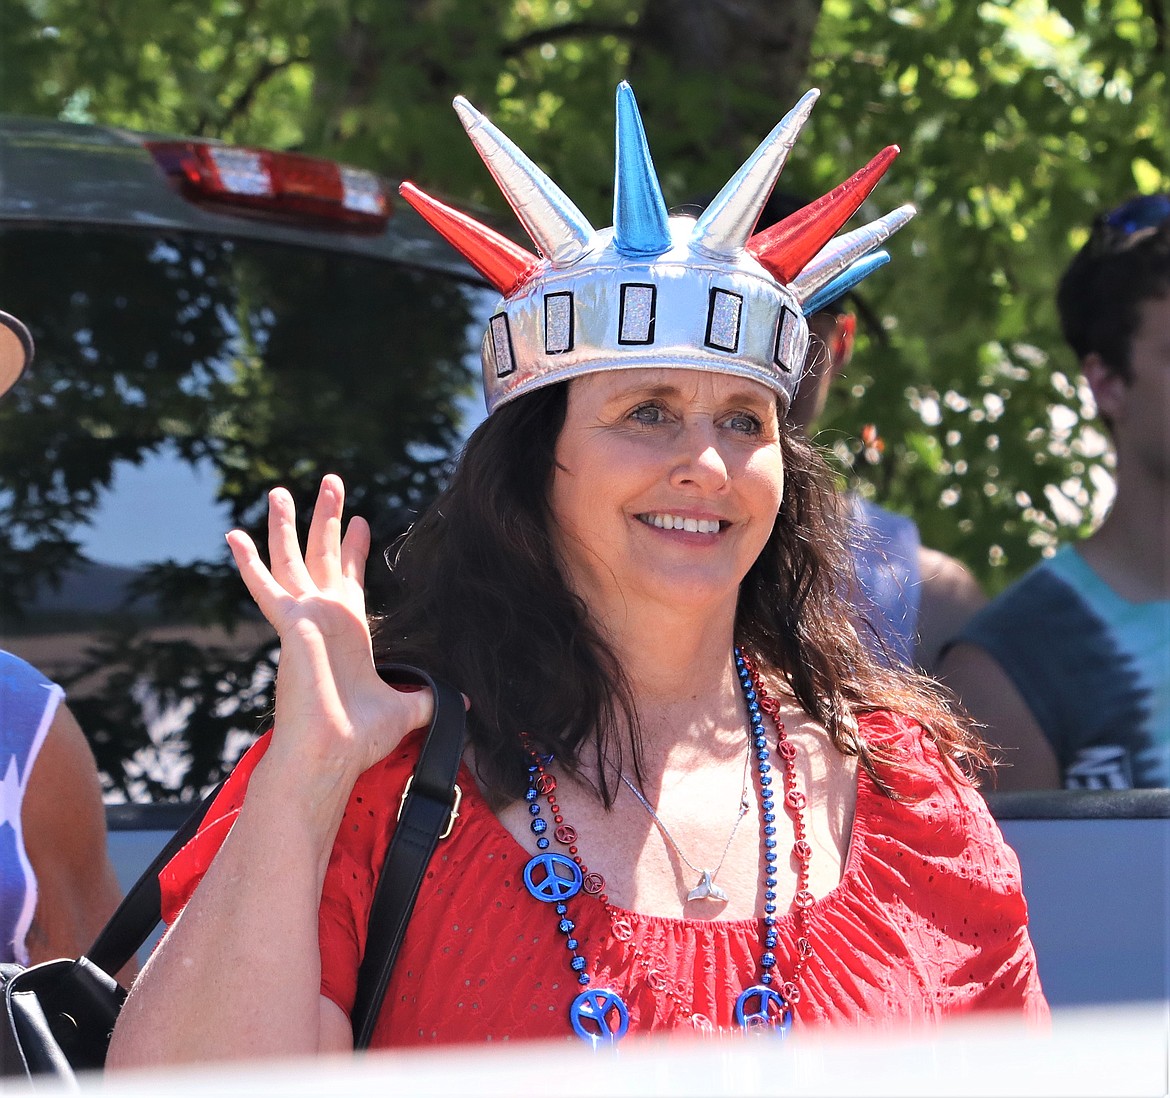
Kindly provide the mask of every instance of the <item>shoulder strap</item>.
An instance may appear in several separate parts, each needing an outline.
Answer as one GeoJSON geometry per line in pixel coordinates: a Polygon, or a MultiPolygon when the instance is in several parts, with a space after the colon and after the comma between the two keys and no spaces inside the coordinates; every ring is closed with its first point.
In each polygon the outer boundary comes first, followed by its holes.
{"type": "Polygon", "coordinates": [[[161,892],[159,874],[184,845],[193,837],[222,787],[222,781],[202,801],[176,831],[125,896],[86,954],[89,960],[110,975],[116,974],[144,943],[161,919],[161,892]]]}
{"type": "Polygon", "coordinates": [[[368,1047],[390,976],[428,863],[440,838],[447,835],[455,818],[461,793],[455,784],[464,745],[466,716],[461,692],[419,670],[406,665],[386,664],[377,668],[386,680],[421,683],[433,690],[434,714],[413,775],[404,794],[397,823],[371,907],[366,950],[360,966],[352,1018],[355,1050],[368,1047]]]}

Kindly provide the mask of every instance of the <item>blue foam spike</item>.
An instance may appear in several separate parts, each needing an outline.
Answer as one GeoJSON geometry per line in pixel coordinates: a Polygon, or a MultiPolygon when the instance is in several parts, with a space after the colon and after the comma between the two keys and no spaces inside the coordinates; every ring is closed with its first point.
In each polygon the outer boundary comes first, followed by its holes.
{"type": "Polygon", "coordinates": [[[648,256],[663,254],[671,245],[667,209],[649,150],[640,114],[632,90],[625,80],[617,87],[616,158],[614,194],[614,247],[623,255],[648,256]]]}
{"type": "Polygon", "coordinates": [[[883,248],[869,253],[856,261],[838,276],[815,293],[801,306],[805,317],[810,316],[826,307],[890,260],[890,255],[883,248]]]}

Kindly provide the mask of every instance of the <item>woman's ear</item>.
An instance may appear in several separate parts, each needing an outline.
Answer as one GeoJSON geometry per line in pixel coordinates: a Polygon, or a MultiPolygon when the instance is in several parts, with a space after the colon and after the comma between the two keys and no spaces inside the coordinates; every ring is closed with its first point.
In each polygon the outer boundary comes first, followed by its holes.
{"type": "Polygon", "coordinates": [[[1081,360],[1081,371],[1092,392],[1099,417],[1107,424],[1111,425],[1124,415],[1125,400],[1129,390],[1129,383],[1123,376],[1106,362],[1098,352],[1091,352],[1081,360]]]}

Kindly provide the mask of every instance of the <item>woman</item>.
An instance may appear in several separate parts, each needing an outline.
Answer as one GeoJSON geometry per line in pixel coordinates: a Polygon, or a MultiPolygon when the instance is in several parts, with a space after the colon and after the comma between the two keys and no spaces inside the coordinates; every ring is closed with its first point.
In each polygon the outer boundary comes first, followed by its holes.
{"type": "Polygon", "coordinates": [[[627,1031],[773,1029],[820,1022],[935,1019],[978,1006],[1045,1016],[1015,862],[962,768],[985,761],[982,749],[925,680],[886,669],[864,653],[841,596],[847,575],[828,474],[813,448],[781,425],[808,348],[806,312],[874,267],[873,247],[909,215],[904,211],[828,243],[872,187],[892,152],[789,221],[753,238],[750,229],[816,96],[811,93],[783,120],[699,219],[667,217],[629,87],[619,87],[615,229],[599,234],[545,175],[465,101],[455,101],[464,124],[545,258],[539,259],[405,184],[404,193],[505,295],[483,346],[488,418],[470,440],[449,488],[403,540],[393,564],[402,594],[370,639],[360,583],[370,538],[359,518],[342,535],[343,485],[324,479],[302,557],[287,492],[270,494],[270,571],[242,532],[228,537],[243,579],[283,641],[273,732],[239,767],[211,825],[163,876],[174,924],[132,992],[110,1047],[112,1066],[345,1049],[373,884],[431,704],[429,694],[397,692],[378,679],[372,654],[419,663],[459,685],[471,702],[461,815],[431,864],[375,1029],[374,1046],[552,1036],[601,1040],[627,1031]]]}

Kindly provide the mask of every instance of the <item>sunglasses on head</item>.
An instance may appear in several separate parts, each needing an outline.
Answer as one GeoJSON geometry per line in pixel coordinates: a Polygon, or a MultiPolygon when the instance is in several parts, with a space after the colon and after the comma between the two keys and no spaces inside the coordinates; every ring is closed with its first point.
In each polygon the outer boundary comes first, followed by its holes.
{"type": "Polygon", "coordinates": [[[1149,228],[1159,225],[1170,218],[1170,194],[1161,193],[1138,196],[1127,201],[1101,217],[1101,223],[1125,235],[1129,235],[1142,229],[1149,228]]]}

